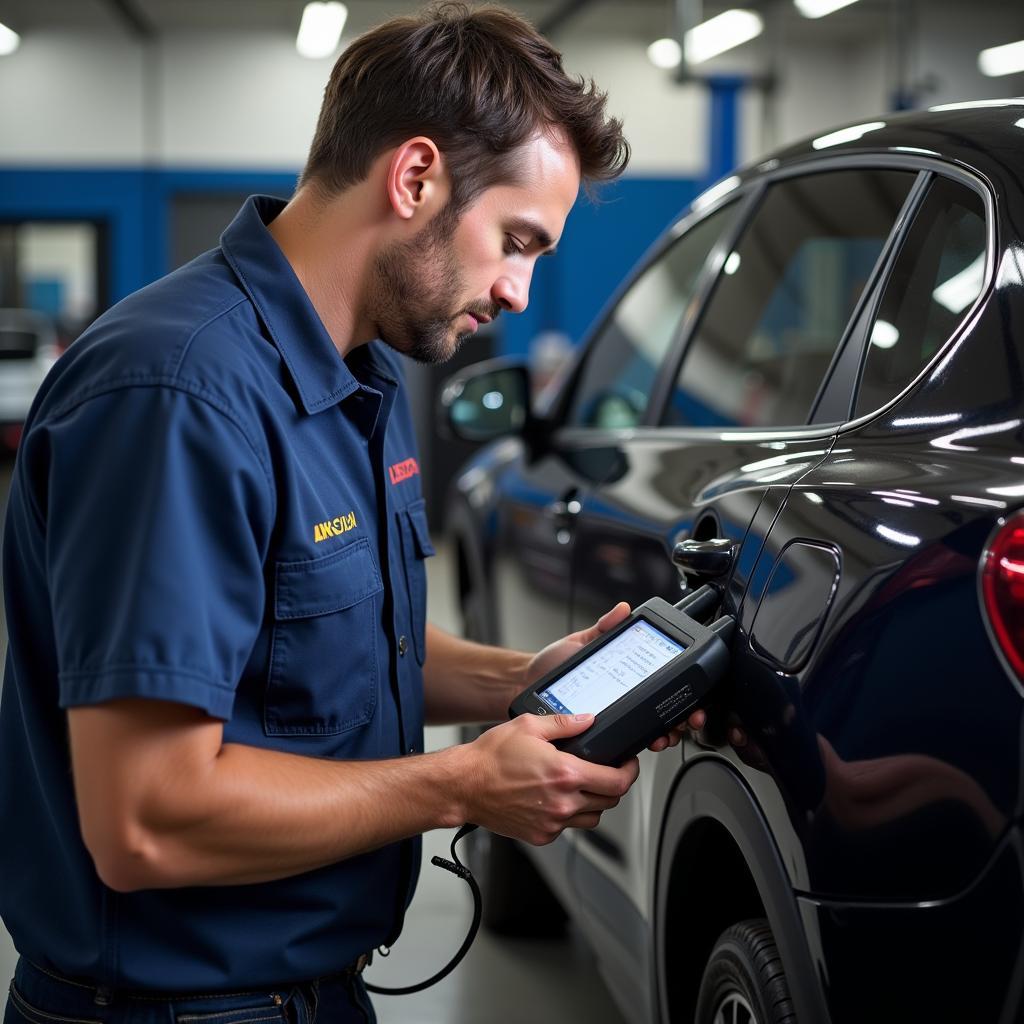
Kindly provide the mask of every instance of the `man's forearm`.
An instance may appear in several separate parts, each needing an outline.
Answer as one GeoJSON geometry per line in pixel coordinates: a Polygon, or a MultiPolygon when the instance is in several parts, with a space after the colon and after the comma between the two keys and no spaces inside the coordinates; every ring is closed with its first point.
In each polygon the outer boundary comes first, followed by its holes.
{"type": "Polygon", "coordinates": [[[465,722],[492,722],[506,719],[509,702],[527,685],[526,670],[532,655],[496,647],[479,644],[453,636],[434,626],[427,625],[427,656],[424,668],[424,683],[426,718],[429,724],[449,724],[465,722]]]}
{"type": "Polygon", "coordinates": [[[119,890],[264,882],[311,870],[438,827],[454,827],[466,819],[463,799],[466,747],[384,761],[336,762],[230,743],[221,745],[219,722],[189,723],[192,708],[147,707],[144,702],[125,702],[119,707],[80,709],[71,715],[74,770],[84,837],[104,882],[119,890]],[[91,753],[113,749],[104,743],[119,742],[114,757],[91,753]]]}

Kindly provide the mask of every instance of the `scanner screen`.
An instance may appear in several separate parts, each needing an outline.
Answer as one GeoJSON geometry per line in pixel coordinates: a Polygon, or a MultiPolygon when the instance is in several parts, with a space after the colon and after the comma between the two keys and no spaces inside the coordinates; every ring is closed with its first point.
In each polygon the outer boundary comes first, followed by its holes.
{"type": "Polygon", "coordinates": [[[638,619],[624,631],[536,695],[558,713],[599,713],[683,652],[685,647],[644,620],[638,619]]]}

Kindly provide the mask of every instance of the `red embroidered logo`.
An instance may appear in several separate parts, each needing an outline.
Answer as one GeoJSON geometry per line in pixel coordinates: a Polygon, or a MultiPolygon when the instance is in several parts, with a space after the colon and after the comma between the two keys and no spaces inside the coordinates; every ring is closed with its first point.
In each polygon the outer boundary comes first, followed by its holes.
{"type": "Polygon", "coordinates": [[[389,467],[389,473],[392,485],[395,485],[420,472],[417,462],[414,458],[410,458],[402,462],[397,463],[389,467]]]}

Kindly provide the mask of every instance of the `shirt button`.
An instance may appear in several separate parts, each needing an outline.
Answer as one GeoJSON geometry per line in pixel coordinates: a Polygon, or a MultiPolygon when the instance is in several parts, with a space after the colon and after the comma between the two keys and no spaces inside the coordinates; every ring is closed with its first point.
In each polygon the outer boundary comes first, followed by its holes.
{"type": "Polygon", "coordinates": [[[408,647],[408,642],[406,637],[407,636],[403,635],[399,637],[398,646],[399,653],[402,657],[406,654],[408,647]]]}

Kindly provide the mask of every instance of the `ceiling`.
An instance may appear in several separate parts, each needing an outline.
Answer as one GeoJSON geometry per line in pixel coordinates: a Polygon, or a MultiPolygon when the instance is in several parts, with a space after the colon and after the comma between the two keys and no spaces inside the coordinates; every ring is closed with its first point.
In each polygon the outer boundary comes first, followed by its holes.
{"type": "MultiPolygon", "coordinates": [[[[141,36],[188,32],[246,31],[296,33],[305,0],[0,0],[0,21],[22,34],[55,28],[131,34],[141,36]]],[[[613,35],[618,32],[668,34],[673,24],[673,3],[669,0],[512,0],[508,5],[524,14],[555,40],[567,33],[613,35]]],[[[799,17],[789,0],[704,0],[705,17],[737,5],[762,11],[770,27],[784,27],[788,37],[816,36],[832,43],[884,31],[894,4],[912,2],[918,7],[957,0],[865,0],[823,19],[812,21],[799,17]]],[[[355,35],[396,14],[407,13],[424,6],[411,0],[347,0],[349,9],[346,36],[355,35]]],[[[976,8],[1004,0],[974,0],[976,8]]]]}

